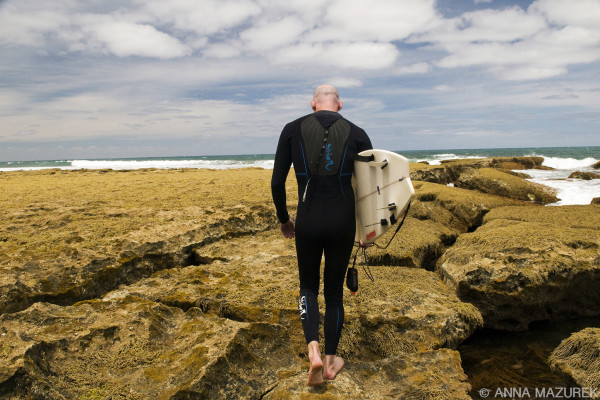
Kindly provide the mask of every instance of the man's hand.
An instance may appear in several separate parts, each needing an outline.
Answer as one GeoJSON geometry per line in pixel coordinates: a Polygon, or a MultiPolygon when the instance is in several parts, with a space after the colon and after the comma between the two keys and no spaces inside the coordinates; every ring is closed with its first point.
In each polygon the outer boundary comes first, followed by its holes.
{"type": "Polygon", "coordinates": [[[290,218],[286,223],[281,224],[280,228],[282,233],[285,238],[292,239],[295,237],[295,227],[293,222],[290,218]]]}

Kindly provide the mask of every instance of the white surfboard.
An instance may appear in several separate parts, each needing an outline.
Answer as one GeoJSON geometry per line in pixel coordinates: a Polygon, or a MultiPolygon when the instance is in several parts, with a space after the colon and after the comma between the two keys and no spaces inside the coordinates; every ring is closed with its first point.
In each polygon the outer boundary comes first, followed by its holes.
{"type": "Polygon", "coordinates": [[[409,176],[409,162],[405,157],[390,151],[373,149],[361,152],[358,156],[373,156],[373,161],[356,161],[353,174],[355,190],[356,218],[356,230],[355,241],[361,240],[365,243],[372,243],[389,229],[401,221],[415,192],[409,176]]]}

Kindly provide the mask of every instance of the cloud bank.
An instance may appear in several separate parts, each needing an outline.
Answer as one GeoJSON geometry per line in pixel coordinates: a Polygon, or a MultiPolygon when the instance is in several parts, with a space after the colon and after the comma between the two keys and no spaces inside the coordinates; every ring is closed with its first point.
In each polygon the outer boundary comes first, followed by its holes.
{"type": "MultiPolygon", "coordinates": [[[[0,97],[0,143],[23,148],[22,143],[48,143],[128,137],[132,141],[157,140],[193,141],[197,154],[219,152],[218,142],[243,136],[251,145],[238,150],[270,152],[270,143],[282,124],[307,110],[307,101],[315,85],[328,80],[348,91],[347,110],[378,134],[383,144],[394,146],[394,135],[401,131],[415,141],[414,132],[441,132],[457,139],[458,148],[466,132],[494,132],[494,139],[482,134],[481,147],[501,144],[500,132],[542,130],[553,127],[542,114],[560,108],[565,120],[574,115],[585,116],[576,125],[583,143],[598,125],[597,106],[599,100],[598,67],[600,59],[600,0],[546,0],[524,1],[476,0],[459,15],[446,16],[444,10],[465,7],[465,1],[444,0],[445,7],[433,0],[292,0],[285,2],[270,0],[132,0],[99,2],[66,0],[52,2],[5,0],[0,3],[1,92],[0,97]],[[525,123],[517,126],[509,116],[525,112],[537,125],[525,123]],[[498,111],[495,126],[485,127],[494,111],[498,111]],[[518,113],[512,107],[523,107],[518,113]]],[[[422,149],[442,145],[416,139],[422,149]]],[[[11,153],[0,153],[0,158],[10,157],[11,153]]]]}

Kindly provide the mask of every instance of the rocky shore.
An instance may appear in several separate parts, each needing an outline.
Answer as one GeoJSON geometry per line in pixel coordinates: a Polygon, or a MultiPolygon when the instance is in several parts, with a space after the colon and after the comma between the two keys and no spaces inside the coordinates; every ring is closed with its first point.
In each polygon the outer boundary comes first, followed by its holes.
{"type": "MultiPolygon", "coordinates": [[[[537,156],[448,162],[438,166],[413,164],[410,173],[417,193],[404,226],[387,250],[373,249],[368,252],[374,283],[367,279],[359,267],[359,292],[355,296],[345,293],[346,321],[339,352],[348,362],[336,380],[317,388],[306,388],[307,355],[296,308],[297,278],[294,243],[280,236],[269,189],[271,171],[259,169],[226,170],[40,171],[0,173],[2,215],[0,230],[0,398],[171,399],[202,398],[301,399],[309,397],[335,399],[468,399],[470,388],[456,347],[481,327],[524,330],[531,322],[600,314],[599,206],[542,207],[553,200],[553,192],[511,173],[511,169],[542,168],[537,156]]],[[[297,196],[292,173],[287,186],[289,200],[297,196]]]]}

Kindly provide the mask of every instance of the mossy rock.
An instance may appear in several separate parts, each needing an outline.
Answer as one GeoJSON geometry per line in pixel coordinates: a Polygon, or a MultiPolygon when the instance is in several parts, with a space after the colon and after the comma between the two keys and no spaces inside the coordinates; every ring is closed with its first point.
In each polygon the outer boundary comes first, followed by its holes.
{"type": "Polygon", "coordinates": [[[264,400],[280,400],[284,399],[295,400],[321,399],[326,400],[360,400],[364,399],[379,400],[397,399],[464,400],[470,399],[468,393],[470,386],[462,369],[459,352],[447,349],[439,349],[431,351],[412,353],[368,363],[355,362],[346,364],[335,380],[318,388],[308,389],[304,385],[305,375],[296,376],[283,380],[271,391],[264,396],[264,400]]]}
{"type": "Polygon", "coordinates": [[[38,303],[23,312],[0,317],[3,333],[0,339],[0,349],[8,349],[0,361],[0,395],[7,398],[27,398],[32,393],[43,393],[45,398],[90,398],[94,395],[115,398],[149,399],[154,398],[220,398],[259,397],[275,385],[282,375],[299,374],[300,365],[290,348],[287,330],[279,325],[264,323],[243,323],[204,314],[196,307],[184,312],[180,310],[130,296],[125,298],[102,301],[88,301],[69,307],[38,303]]]}
{"type": "Polygon", "coordinates": [[[437,260],[449,245],[450,247],[459,235],[474,229],[482,223],[483,217],[490,210],[497,207],[509,205],[525,205],[525,203],[505,198],[428,182],[414,181],[413,185],[416,193],[403,227],[398,232],[394,239],[390,242],[396,230],[396,226],[392,226],[387,233],[376,241],[381,247],[390,243],[387,249],[381,249],[373,246],[368,252],[370,265],[395,265],[409,267],[417,267],[433,270],[437,260]]]}
{"type": "Polygon", "coordinates": [[[576,171],[572,173],[571,173],[568,178],[573,179],[589,180],[600,179],[600,174],[589,172],[576,171]]]}
{"type": "Polygon", "coordinates": [[[542,166],[543,161],[543,157],[498,157],[494,158],[469,159],[451,160],[443,160],[440,165],[431,165],[420,163],[410,163],[411,180],[417,180],[442,184],[447,184],[456,182],[463,174],[468,173],[474,170],[485,168],[492,168],[502,170],[508,173],[519,175],[519,173],[515,173],[510,170],[541,169],[552,169],[547,167],[542,166]]]}
{"type": "Polygon", "coordinates": [[[483,225],[473,233],[461,235],[456,242],[439,260],[438,268],[445,281],[456,288],[459,298],[476,306],[484,316],[485,326],[498,329],[519,330],[527,329],[531,322],[547,320],[555,321],[576,316],[598,315],[600,311],[597,306],[600,301],[600,258],[598,254],[600,247],[600,235],[597,230],[600,225],[600,213],[595,212],[595,206],[533,207],[503,207],[492,210],[485,216],[483,225]]]}
{"type": "MultiPolygon", "coordinates": [[[[207,313],[238,321],[277,323],[290,329],[292,348],[301,356],[306,348],[297,309],[297,298],[299,291],[297,263],[293,241],[283,238],[278,229],[258,235],[236,238],[229,241],[210,244],[199,249],[205,257],[215,259],[229,253],[229,260],[216,260],[209,264],[169,269],[107,294],[105,299],[115,299],[133,296],[187,309],[195,306],[207,313]]],[[[408,351],[425,350],[441,347],[455,347],[482,324],[481,316],[475,308],[458,300],[452,289],[442,283],[436,273],[419,269],[383,266],[371,266],[375,282],[370,281],[359,266],[359,293],[353,297],[345,290],[346,323],[339,350],[341,354],[350,359],[357,359],[367,353],[376,359],[408,351]]],[[[324,301],[321,290],[319,301],[324,312],[324,301]]]]}
{"type": "Polygon", "coordinates": [[[587,328],[573,334],[562,342],[553,352],[549,357],[549,361],[552,368],[566,375],[575,381],[579,386],[587,388],[600,388],[600,328],[587,328]]]}
{"type": "Polygon", "coordinates": [[[556,196],[556,192],[551,188],[538,184],[527,181],[521,178],[499,170],[488,168],[483,168],[463,173],[455,183],[457,187],[468,189],[524,201],[542,204],[548,204],[556,202],[559,200],[556,196]]]}

